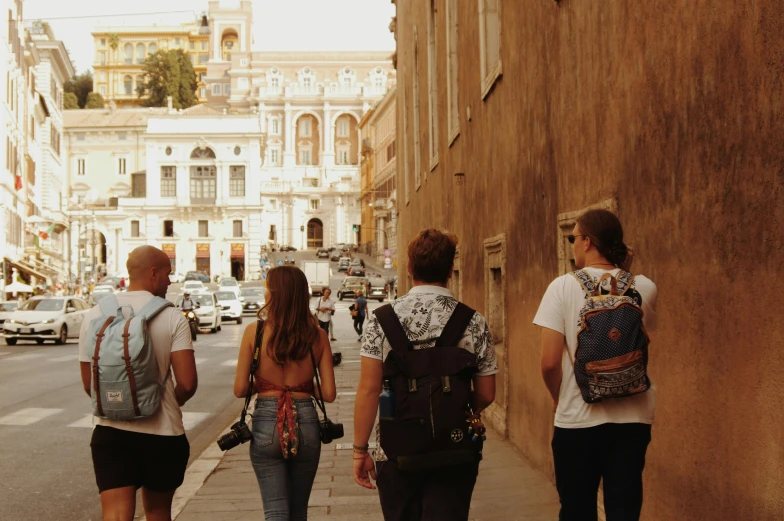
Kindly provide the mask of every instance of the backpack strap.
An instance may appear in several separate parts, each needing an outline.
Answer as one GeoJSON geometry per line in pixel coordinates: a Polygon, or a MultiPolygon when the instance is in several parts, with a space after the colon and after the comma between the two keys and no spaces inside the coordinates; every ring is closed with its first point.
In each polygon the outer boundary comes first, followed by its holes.
{"type": "Polygon", "coordinates": [[[383,331],[393,350],[404,352],[411,350],[413,347],[404,328],[400,322],[391,304],[386,304],[376,309],[374,312],[383,331]]]}
{"type": "Polygon", "coordinates": [[[457,346],[474,316],[475,310],[460,302],[457,302],[457,305],[444,328],[440,336],[436,342],[435,347],[452,346],[457,346]]]}
{"type": "Polygon", "coordinates": [[[102,407],[101,397],[99,385],[99,361],[100,345],[106,329],[114,322],[115,317],[110,316],[104,323],[96,336],[96,342],[94,352],[92,369],[93,377],[93,384],[96,400],[97,408],[100,416],[104,415],[102,407]]]}
{"type": "Polygon", "coordinates": [[[632,285],[634,281],[634,277],[631,273],[621,270],[618,274],[617,279],[618,295],[623,296],[626,292],[632,285]]]}
{"type": "Polygon", "coordinates": [[[137,391],[129,350],[129,340],[130,334],[129,330],[132,322],[132,318],[128,318],[125,324],[123,335],[123,359],[125,363],[125,367],[129,382],[130,391],[135,414],[137,416],[141,416],[141,412],[138,403],[137,391]]]}
{"type": "Polygon", "coordinates": [[[152,299],[140,309],[138,314],[143,317],[148,321],[155,317],[155,316],[165,308],[173,306],[171,302],[163,298],[157,296],[152,299]]]}
{"type": "Polygon", "coordinates": [[[596,286],[592,277],[586,271],[582,270],[577,270],[571,273],[578,282],[588,297],[592,297],[596,286]]]}
{"type": "Polygon", "coordinates": [[[100,300],[98,304],[102,314],[106,316],[115,316],[119,317],[122,316],[122,309],[119,303],[115,294],[111,294],[106,297],[100,300]]]}

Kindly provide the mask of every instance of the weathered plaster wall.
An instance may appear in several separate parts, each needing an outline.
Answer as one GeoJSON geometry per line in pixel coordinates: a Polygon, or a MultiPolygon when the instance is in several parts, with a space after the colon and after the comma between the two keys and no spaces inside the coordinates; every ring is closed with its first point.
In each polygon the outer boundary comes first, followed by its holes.
{"type": "MultiPolygon", "coordinates": [[[[450,148],[447,144],[445,1],[436,1],[440,164],[429,172],[427,68],[427,1],[398,0],[398,171],[399,241],[402,247],[421,228],[435,225],[459,233],[462,300],[487,313],[483,241],[506,233],[506,339],[509,369],[508,431],[510,440],[538,467],[551,473],[552,408],[539,373],[539,330],[530,324],[547,285],[558,273],[556,216],[614,198],[630,244],[637,251],[634,272],[648,275],[659,285],[659,328],[652,336],[651,376],[658,389],[656,421],[645,474],[644,520],[771,520],[784,518],[784,382],[783,299],[784,239],[784,95],[784,18],[779,1],[679,0],[638,3],[569,1],[501,2],[503,76],[484,102],[480,95],[477,2],[459,2],[459,98],[461,134],[450,148]],[[422,187],[415,191],[413,168],[413,50],[418,38],[422,187]],[[454,173],[466,174],[460,186],[454,173]],[[404,191],[408,174],[409,202],[404,191]],[[401,122],[407,109],[408,128],[401,122]]],[[[406,262],[400,262],[400,282],[405,281],[406,262]]]]}

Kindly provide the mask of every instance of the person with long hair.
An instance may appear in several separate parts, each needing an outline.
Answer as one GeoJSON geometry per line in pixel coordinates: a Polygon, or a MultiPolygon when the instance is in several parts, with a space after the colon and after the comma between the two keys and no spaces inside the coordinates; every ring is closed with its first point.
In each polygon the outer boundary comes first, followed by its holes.
{"type": "MultiPolygon", "coordinates": [[[[642,309],[644,329],[650,332],[655,326],[656,318],[655,307],[657,292],[655,284],[642,274],[629,279],[634,252],[624,243],[623,229],[617,216],[608,210],[596,209],[582,213],[567,240],[573,245],[574,261],[579,271],[558,277],[549,285],[533,322],[542,328],[541,370],[545,384],[552,398],[555,412],[552,446],[556,484],[561,504],[559,521],[595,521],[597,517],[597,498],[600,479],[603,485],[605,514],[608,521],[634,521],[639,519],[643,500],[642,474],[654,416],[655,389],[609,400],[588,403],[583,397],[575,375],[580,317],[586,302],[586,293],[578,276],[593,284],[597,295],[614,292],[619,276],[632,281],[622,294],[632,299],[635,305],[642,309]],[[602,282],[609,282],[608,288],[603,287],[602,282]]],[[[608,337],[614,342],[626,334],[615,328],[617,335],[608,337]]]]}
{"type": "MultiPolygon", "coordinates": [[[[314,387],[314,362],[318,367],[323,401],[334,402],[336,389],[331,350],[327,333],[321,329],[309,307],[308,283],[303,271],[293,266],[278,266],[269,271],[266,278],[265,305],[258,313],[263,329],[259,367],[254,377],[254,389],[258,394],[252,418],[252,438],[250,446],[250,457],[260,488],[266,521],[307,520],[307,507],[321,452],[319,420],[313,398],[319,392],[314,387]]],[[[234,386],[235,397],[245,397],[248,389],[251,363],[258,322],[246,326],[241,343],[234,386]]]]}

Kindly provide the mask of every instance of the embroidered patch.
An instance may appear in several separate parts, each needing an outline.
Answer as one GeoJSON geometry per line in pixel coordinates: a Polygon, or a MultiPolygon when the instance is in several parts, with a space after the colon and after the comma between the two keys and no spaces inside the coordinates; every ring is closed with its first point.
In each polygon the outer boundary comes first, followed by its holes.
{"type": "Polygon", "coordinates": [[[123,403],[123,396],[122,391],[106,391],[107,402],[114,403],[123,403]]]}
{"type": "Polygon", "coordinates": [[[462,441],[463,437],[463,433],[460,429],[456,429],[451,432],[451,436],[452,441],[458,443],[462,441]]]}
{"type": "Polygon", "coordinates": [[[617,341],[621,336],[621,331],[616,328],[614,328],[608,333],[608,337],[613,341],[617,341]]]}

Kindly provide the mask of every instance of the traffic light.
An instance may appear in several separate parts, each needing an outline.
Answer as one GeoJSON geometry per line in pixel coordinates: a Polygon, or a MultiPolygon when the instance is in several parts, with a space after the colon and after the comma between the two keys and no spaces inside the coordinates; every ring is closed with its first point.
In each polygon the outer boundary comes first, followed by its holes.
{"type": "Polygon", "coordinates": [[[353,225],[353,232],[357,232],[358,231],[358,227],[357,225],[353,225]]]}

